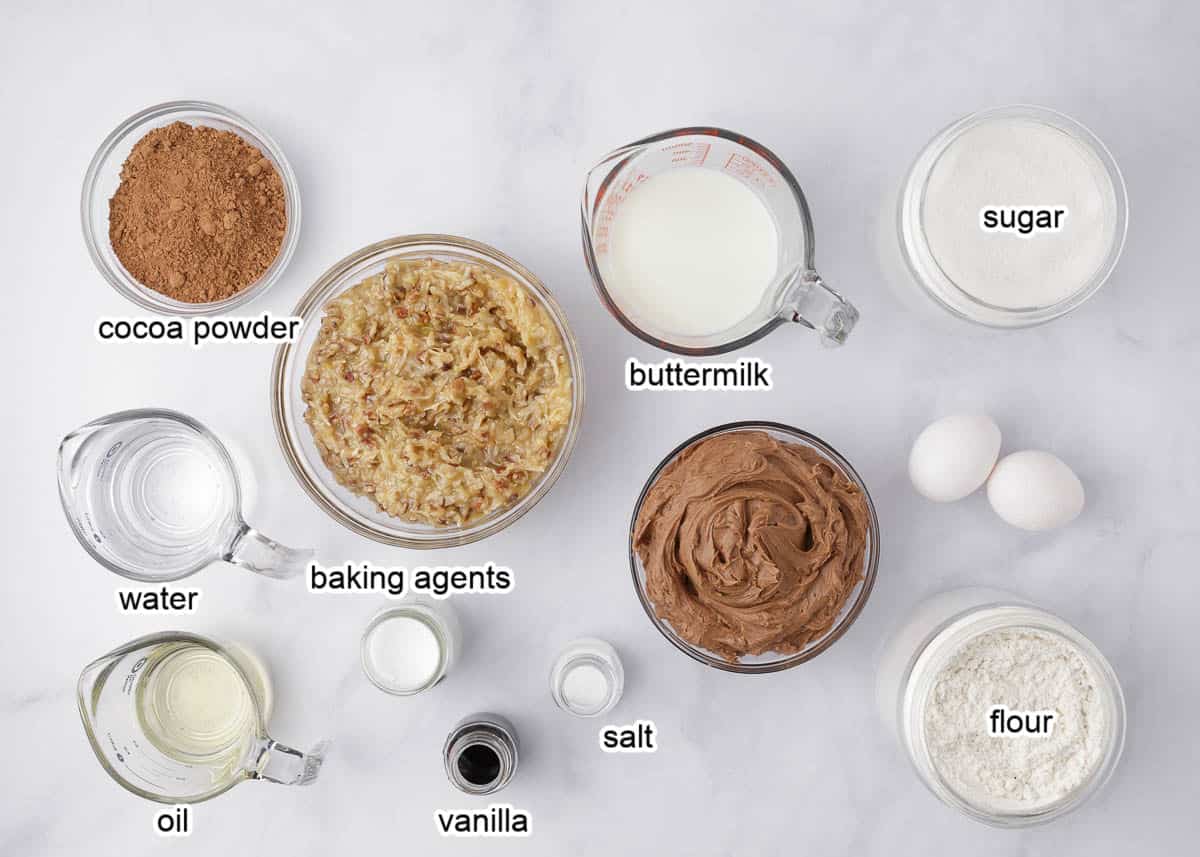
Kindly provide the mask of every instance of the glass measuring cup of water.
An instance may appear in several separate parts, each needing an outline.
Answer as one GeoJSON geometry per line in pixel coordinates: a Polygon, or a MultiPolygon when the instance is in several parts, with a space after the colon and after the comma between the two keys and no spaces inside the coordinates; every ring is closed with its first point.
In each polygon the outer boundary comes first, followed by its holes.
{"type": "MultiPolygon", "coordinates": [[[[585,258],[601,301],[627,330],[654,346],[685,355],[711,355],[729,352],[755,341],[786,322],[794,322],[817,332],[825,345],[843,344],[860,316],[857,310],[826,284],[814,268],[814,236],[810,212],[799,184],[781,160],[764,146],[740,134],[714,127],[689,127],[657,134],[610,152],[587,174],[582,203],[582,227],[585,258]],[[668,330],[621,296],[605,276],[611,277],[614,263],[614,227],[631,196],[651,179],[682,168],[704,169],[728,176],[752,192],[765,209],[776,230],[774,269],[767,276],[768,284],[752,312],[730,320],[726,328],[708,333],[684,333],[668,330]]],[[[686,234],[671,242],[679,247],[688,245],[686,234]]]]}
{"type": "Polygon", "coordinates": [[[317,778],[326,745],[322,743],[306,754],[277,742],[265,732],[270,706],[270,685],[263,666],[246,651],[193,634],[171,632],[139,637],[85,667],[79,679],[77,700],[85,731],[100,764],[122,786],[141,797],[164,803],[194,803],[212,798],[245,780],[255,779],[290,785],[307,785],[317,778]]]}
{"type": "Polygon", "coordinates": [[[220,559],[270,577],[285,578],[302,573],[313,551],[286,548],[250,527],[242,520],[240,488],[234,464],[224,445],[202,425],[186,415],[168,410],[143,409],[118,412],[91,422],[68,435],[59,446],[58,479],[62,506],[78,540],[101,564],[124,577],[146,582],[176,581],[195,572],[220,559]]]}

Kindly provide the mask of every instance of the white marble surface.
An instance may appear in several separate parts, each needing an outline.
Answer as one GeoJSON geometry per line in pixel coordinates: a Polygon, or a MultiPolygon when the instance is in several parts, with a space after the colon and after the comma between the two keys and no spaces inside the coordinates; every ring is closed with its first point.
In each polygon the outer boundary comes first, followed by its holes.
{"type": "Polygon", "coordinates": [[[867,4],[605,3],[444,4],[211,2],[195,4],[6,2],[0,10],[0,160],[7,166],[0,218],[7,295],[0,344],[6,369],[3,620],[5,794],[0,804],[0,852],[6,855],[459,853],[622,854],[1033,855],[1177,854],[1192,849],[1200,790],[1194,768],[1200,685],[1195,663],[1200,442],[1200,293],[1195,284],[1200,15],[1190,3],[867,4]],[[97,143],[119,120],[151,103],[185,97],[213,100],[245,113],[279,139],[300,177],[305,211],[300,247],[283,281],[250,308],[285,312],[324,268],[354,248],[391,234],[446,230],[496,244],[538,272],[563,303],[585,354],[589,402],[579,448],[551,497],[511,529],[479,545],[425,556],[372,544],[336,527],[297,488],[275,444],[267,411],[269,348],[112,347],[92,340],[96,316],[134,311],[92,270],[78,228],[78,184],[97,143]],[[863,319],[846,349],[823,351],[800,329],[781,330],[743,353],[774,362],[778,388],[770,394],[641,395],[626,393],[619,376],[624,357],[657,358],[602,312],[580,256],[576,199],[586,167],[607,149],[658,129],[708,122],[739,129],[773,147],[801,179],[816,219],[818,267],[861,308],[863,319]],[[860,468],[880,510],[883,548],[877,588],[862,618],[843,640],[811,664],[769,678],[726,675],[690,662],[665,643],[642,614],[629,579],[625,539],[632,503],[651,465],[688,434],[729,418],[773,418],[823,435],[860,468]],[[179,621],[118,616],[112,593],[119,581],[84,555],[66,528],[51,479],[56,442],[74,426],[116,409],[154,404],[190,412],[248,451],[261,486],[252,521],[281,540],[314,545],[326,560],[506,562],[519,582],[508,598],[461,597],[469,642],[459,669],[432,694],[404,702],[372,689],[356,665],[357,636],[379,599],[323,597],[221,566],[193,578],[205,593],[198,615],[179,621]],[[1041,830],[1003,833],[960,818],[924,791],[878,723],[870,700],[877,648],[897,619],[929,593],[972,582],[1010,588],[1062,613],[1092,637],[1117,667],[1129,698],[1128,752],[1109,787],[1081,812],[1041,830]],[[933,132],[964,112],[1022,99],[1073,113],[1108,142],[1126,175],[1133,210],[1126,252],[1111,283],[1080,312],[1045,328],[1003,335],[925,323],[885,289],[877,265],[874,216],[901,169],[933,132]],[[249,783],[196,809],[196,832],[187,840],[161,841],[150,831],[154,807],[121,791],[92,759],[75,710],[73,682],[84,663],[131,637],[170,624],[248,641],[270,662],[280,694],[273,730],[286,742],[334,741],[321,781],[304,790],[249,783]],[[1077,467],[1090,493],[1084,516],[1060,534],[1030,536],[999,524],[981,496],[941,509],[917,498],[902,468],[913,434],[931,418],[965,406],[989,409],[1004,427],[1006,448],[1049,447],[1077,467]],[[440,770],[440,741],[455,719],[481,707],[510,714],[525,741],[520,773],[502,798],[533,813],[535,837],[524,842],[441,842],[434,832],[434,808],[478,805],[450,790],[440,770]],[[558,646],[582,633],[609,638],[625,656],[628,688],[614,719],[654,718],[663,749],[640,758],[601,755],[593,724],[557,712],[545,676],[558,646]]]}

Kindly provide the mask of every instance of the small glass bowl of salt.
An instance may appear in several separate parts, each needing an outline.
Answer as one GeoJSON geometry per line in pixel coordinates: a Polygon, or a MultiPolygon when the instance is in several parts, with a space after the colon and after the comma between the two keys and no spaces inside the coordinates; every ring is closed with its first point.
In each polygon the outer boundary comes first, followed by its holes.
{"type": "Polygon", "coordinates": [[[608,712],[617,704],[623,692],[624,674],[622,663],[615,649],[605,641],[593,638],[582,638],[571,643],[560,653],[552,668],[550,678],[551,695],[559,708],[571,714],[582,717],[596,717],[608,712]]]}
{"type": "Polygon", "coordinates": [[[461,629],[456,613],[448,603],[420,597],[409,597],[399,605],[381,610],[368,623],[361,640],[361,660],[364,672],[374,685],[387,693],[400,696],[411,696],[432,688],[443,679],[453,665],[461,648],[461,629]]]}

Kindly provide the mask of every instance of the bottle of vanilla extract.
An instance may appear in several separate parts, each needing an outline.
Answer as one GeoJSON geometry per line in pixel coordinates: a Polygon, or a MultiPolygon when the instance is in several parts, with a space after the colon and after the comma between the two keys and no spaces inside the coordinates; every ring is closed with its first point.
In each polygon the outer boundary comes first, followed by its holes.
{"type": "Polygon", "coordinates": [[[505,717],[490,713],[478,713],[463,719],[448,735],[444,748],[444,763],[448,778],[455,787],[468,794],[477,795],[491,794],[506,786],[516,772],[518,761],[518,737],[512,725],[505,717]]]}

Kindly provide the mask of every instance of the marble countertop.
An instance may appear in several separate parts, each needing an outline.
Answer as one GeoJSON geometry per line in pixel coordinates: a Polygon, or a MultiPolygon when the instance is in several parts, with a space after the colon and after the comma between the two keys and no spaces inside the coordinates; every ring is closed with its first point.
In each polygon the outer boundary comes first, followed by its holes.
{"type": "Polygon", "coordinates": [[[0,221],[7,275],[0,347],[7,372],[3,517],[8,556],[1,603],[7,786],[0,807],[2,855],[467,853],[602,854],[1042,855],[1173,854],[1191,850],[1200,788],[1193,766],[1200,679],[1194,661],[1200,539],[1200,292],[1195,283],[1200,11],[1186,3],[1014,2],[968,7],[920,0],[903,4],[557,3],[7,3],[0,11],[0,159],[8,165],[0,221]],[[296,486],[275,443],[267,408],[270,348],[100,345],[92,335],[98,316],[136,313],[94,271],[80,236],[77,195],[96,145],[124,117],[152,103],[179,98],[209,99],[248,115],[278,139],[298,173],[305,209],[300,247],[284,279],[246,311],[286,313],[321,271],[355,248],[390,235],[442,230],[499,246],[538,273],[562,302],[583,350],[589,399],[579,447],[550,498],[510,529],[478,545],[424,554],[372,544],[335,525],[296,486]],[[815,218],[818,268],[860,308],[863,318],[845,349],[823,350],[800,328],[782,329],[741,353],[773,363],[777,388],[770,393],[629,394],[621,381],[625,358],[661,359],[602,311],[581,258],[577,206],[584,171],[606,150],[660,129],[700,122],[736,128],[772,147],[800,178],[815,218]],[[878,583],[865,611],[844,639],[808,665],[768,677],[731,676],[690,661],[667,644],[645,618],[629,580],[626,537],[632,505],[650,468],[682,438],[720,421],[760,418],[796,424],[829,440],[859,469],[878,506],[883,538],[878,583]],[[382,598],[325,596],[220,566],[190,580],[205,592],[197,614],[174,620],[119,615],[112,591],[121,582],[84,555],[65,524],[51,475],[57,441],[72,428],[115,409],[154,405],[188,411],[245,452],[258,483],[251,522],[282,541],[314,546],[323,560],[511,565],[518,581],[511,595],[458,597],[468,639],[460,667],[431,694],[403,701],[371,687],[356,662],[359,632],[382,598]],[[1129,699],[1127,753],[1110,785],[1081,811],[1045,828],[1012,833],[960,818],[924,790],[877,719],[872,697],[878,649],[896,623],[928,594],[969,583],[1007,588],[1069,618],[1113,661],[1129,699]],[[909,160],[935,131],[966,112],[1017,100],[1044,104],[1078,117],[1109,144],[1127,179],[1132,213],[1126,252],[1111,282],[1079,312],[1045,327],[1002,335],[924,319],[884,284],[879,217],[909,160]],[[88,660],[165,624],[248,642],[269,662],[279,693],[272,731],[286,743],[334,742],[320,781],[304,790],[249,783],[197,808],[190,838],[162,841],[151,830],[156,807],[124,793],[95,764],[75,711],[74,680],[88,660]],[[966,408],[991,411],[1005,431],[1005,449],[1051,448],[1078,469],[1090,498],[1082,518],[1060,533],[1033,536],[1001,525],[981,497],[938,508],[913,493],[903,467],[913,435],[935,416],[966,408]],[[534,837],[523,841],[442,841],[434,829],[434,809],[480,805],[452,791],[440,770],[441,741],[455,720],[481,708],[508,714],[524,741],[520,772],[500,798],[533,814],[534,837]],[[559,646],[581,634],[608,638],[624,656],[627,689],[612,721],[655,720],[662,748],[655,755],[611,756],[598,751],[595,723],[566,717],[552,705],[546,676],[559,646]]]}

